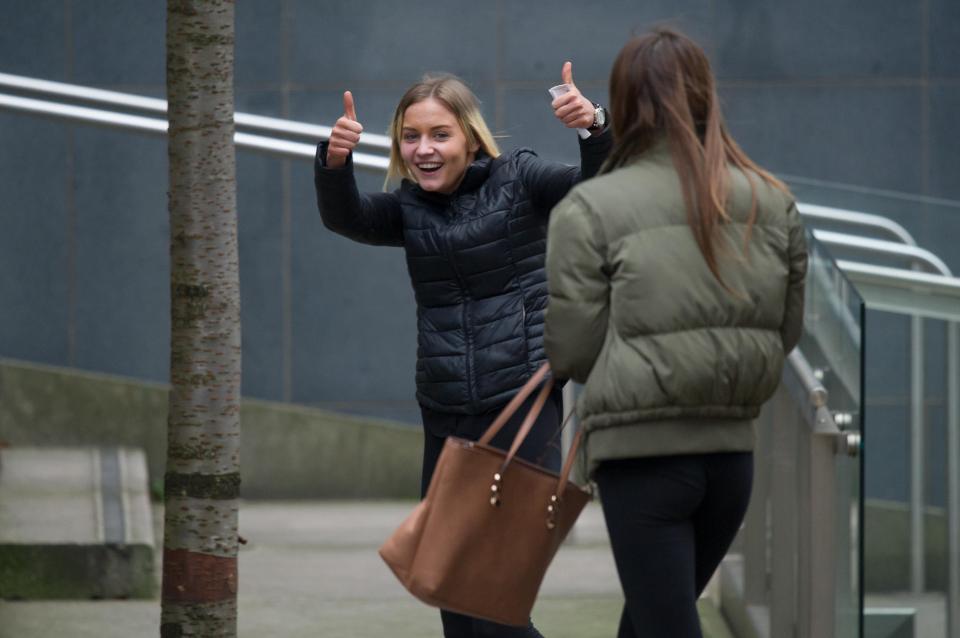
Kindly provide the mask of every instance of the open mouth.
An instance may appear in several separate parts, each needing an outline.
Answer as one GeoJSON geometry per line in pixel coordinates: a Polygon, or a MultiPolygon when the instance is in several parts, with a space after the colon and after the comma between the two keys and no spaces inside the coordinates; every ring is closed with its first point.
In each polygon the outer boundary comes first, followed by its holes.
{"type": "Polygon", "coordinates": [[[417,167],[421,172],[429,174],[438,171],[442,167],[442,163],[436,162],[430,162],[424,163],[417,164],[417,167]]]}

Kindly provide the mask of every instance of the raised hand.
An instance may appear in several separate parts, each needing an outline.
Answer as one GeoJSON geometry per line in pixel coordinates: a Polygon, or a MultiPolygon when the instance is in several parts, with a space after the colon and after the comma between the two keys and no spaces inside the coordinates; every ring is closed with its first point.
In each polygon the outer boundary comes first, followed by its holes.
{"type": "Polygon", "coordinates": [[[569,60],[563,64],[561,74],[562,82],[569,87],[568,91],[553,100],[551,104],[555,115],[566,127],[587,129],[594,124],[594,108],[593,103],[581,94],[574,83],[572,72],[572,64],[569,60]]]}
{"type": "Polygon", "coordinates": [[[353,97],[351,91],[345,91],[343,96],[344,114],[336,122],[330,135],[327,151],[326,165],[331,168],[340,168],[344,166],[350,153],[358,144],[363,128],[357,119],[353,97]]]}

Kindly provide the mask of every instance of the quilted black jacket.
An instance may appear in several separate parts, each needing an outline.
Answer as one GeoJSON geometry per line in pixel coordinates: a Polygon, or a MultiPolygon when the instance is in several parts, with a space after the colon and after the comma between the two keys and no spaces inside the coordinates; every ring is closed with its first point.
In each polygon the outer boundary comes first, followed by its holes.
{"type": "Polygon", "coordinates": [[[417,303],[418,345],[416,380],[418,402],[434,411],[475,415],[503,406],[546,359],[543,344],[543,314],[548,299],[544,266],[548,213],[581,178],[595,175],[612,145],[609,133],[580,141],[582,168],[542,160],[529,149],[514,150],[494,159],[482,154],[470,165],[460,187],[451,195],[428,192],[407,179],[392,193],[359,194],[354,178],[352,162],[337,170],[325,167],[326,143],[319,144],[315,166],[315,181],[318,205],[324,224],[331,230],[356,241],[376,245],[403,246],[417,303]]]}

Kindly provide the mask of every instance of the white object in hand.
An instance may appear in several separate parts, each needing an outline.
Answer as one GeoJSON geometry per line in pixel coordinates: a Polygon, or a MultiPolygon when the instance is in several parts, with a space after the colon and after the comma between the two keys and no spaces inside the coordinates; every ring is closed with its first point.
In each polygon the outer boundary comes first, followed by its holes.
{"type": "MultiPolygon", "coordinates": [[[[550,95],[554,99],[570,91],[570,86],[567,84],[560,84],[552,87],[548,90],[550,95]]],[[[576,128],[578,134],[583,140],[591,136],[590,132],[584,128],[576,128]]]]}

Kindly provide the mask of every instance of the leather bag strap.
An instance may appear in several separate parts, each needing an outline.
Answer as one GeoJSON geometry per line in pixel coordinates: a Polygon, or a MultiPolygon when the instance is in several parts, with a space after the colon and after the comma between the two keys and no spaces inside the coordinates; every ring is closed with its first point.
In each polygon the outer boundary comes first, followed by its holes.
{"type": "MultiPolygon", "coordinates": [[[[482,435],[478,442],[487,445],[550,371],[549,363],[544,363],[541,367],[525,384],[482,435]]],[[[499,475],[503,475],[505,471],[534,425],[554,385],[554,381],[551,377],[544,385],[514,438],[511,446],[501,467],[499,475]]],[[[583,430],[579,427],[572,442],[559,477],[555,492],[555,503],[561,497],[566,486],[582,439],[583,430]]],[[[495,482],[499,483],[500,479],[495,477],[495,482]]],[[[565,420],[572,416],[572,412],[565,420]]]]}
{"type": "Polygon", "coordinates": [[[482,444],[487,445],[513,415],[520,406],[533,391],[542,381],[550,370],[549,363],[544,363],[541,367],[524,385],[520,390],[501,412],[480,438],[477,442],[482,444]]]}
{"type": "Polygon", "coordinates": [[[531,430],[545,403],[554,385],[554,381],[551,377],[544,385],[514,438],[512,445],[501,467],[501,474],[503,474],[509,464],[515,456],[519,448],[531,430]]]}
{"type": "Polygon", "coordinates": [[[562,495],[572,469],[576,456],[579,447],[583,436],[583,428],[578,428],[573,440],[572,440],[568,454],[561,472],[555,492],[555,494],[558,498],[562,495]]]}

